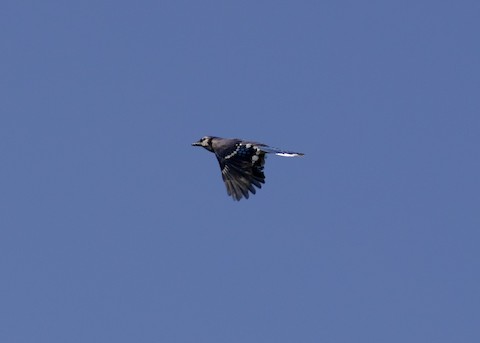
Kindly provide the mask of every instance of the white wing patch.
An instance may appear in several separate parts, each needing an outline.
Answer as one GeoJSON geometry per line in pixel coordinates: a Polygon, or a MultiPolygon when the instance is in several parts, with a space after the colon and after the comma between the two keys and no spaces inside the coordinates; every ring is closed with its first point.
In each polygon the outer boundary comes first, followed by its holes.
{"type": "Polygon", "coordinates": [[[229,159],[237,154],[237,153],[241,147],[241,145],[237,145],[236,149],[230,154],[224,157],[225,159],[229,159]]]}

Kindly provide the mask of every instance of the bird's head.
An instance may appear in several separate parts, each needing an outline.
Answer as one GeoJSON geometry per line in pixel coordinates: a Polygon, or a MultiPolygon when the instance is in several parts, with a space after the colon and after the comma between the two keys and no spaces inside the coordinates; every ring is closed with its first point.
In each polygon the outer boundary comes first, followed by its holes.
{"type": "Polygon", "coordinates": [[[208,150],[212,152],[213,152],[212,141],[213,137],[211,136],[203,136],[199,141],[192,143],[192,146],[199,146],[203,147],[208,150]]]}

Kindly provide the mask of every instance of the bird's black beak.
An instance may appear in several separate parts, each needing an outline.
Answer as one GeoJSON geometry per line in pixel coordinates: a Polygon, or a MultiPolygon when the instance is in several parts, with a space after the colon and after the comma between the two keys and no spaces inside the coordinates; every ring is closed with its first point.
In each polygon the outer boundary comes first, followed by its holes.
{"type": "Polygon", "coordinates": [[[201,142],[199,141],[197,142],[195,142],[190,145],[194,146],[201,146],[201,142]]]}

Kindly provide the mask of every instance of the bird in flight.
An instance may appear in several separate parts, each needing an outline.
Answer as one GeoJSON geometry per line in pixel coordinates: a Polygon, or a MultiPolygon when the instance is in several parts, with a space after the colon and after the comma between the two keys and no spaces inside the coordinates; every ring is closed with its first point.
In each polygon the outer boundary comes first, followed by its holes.
{"type": "Polygon", "coordinates": [[[271,153],[285,157],[292,157],[303,156],[303,153],[293,152],[271,147],[261,143],[236,139],[232,139],[209,136],[205,136],[198,141],[192,144],[192,146],[200,146],[215,154],[219,163],[223,180],[226,186],[228,195],[233,197],[233,199],[239,201],[243,197],[249,199],[249,192],[255,195],[256,191],[255,187],[260,188],[265,183],[264,166],[266,154],[271,153]]]}

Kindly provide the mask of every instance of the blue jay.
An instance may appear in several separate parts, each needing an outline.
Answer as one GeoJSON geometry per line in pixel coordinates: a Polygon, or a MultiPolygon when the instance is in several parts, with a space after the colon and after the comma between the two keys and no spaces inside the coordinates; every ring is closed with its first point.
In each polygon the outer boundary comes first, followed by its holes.
{"type": "Polygon", "coordinates": [[[198,141],[192,144],[192,146],[200,146],[215,154],[219,163],[223,180],[226,186],[228,195],[232,196],[234,200],[240,201],[243,197],[249,199],[249,190],[253,195],[257,192],[254,186],[260,189],[265,182],[265,176],[263,171],[266,155],[268,153],[272,153],[280,156],[289,157],[303,156],[303,153],[286,151],[268,146],[259,142],[246,141],[239,139],[230,139],[211,136],[205,136],[198,141]]]}

